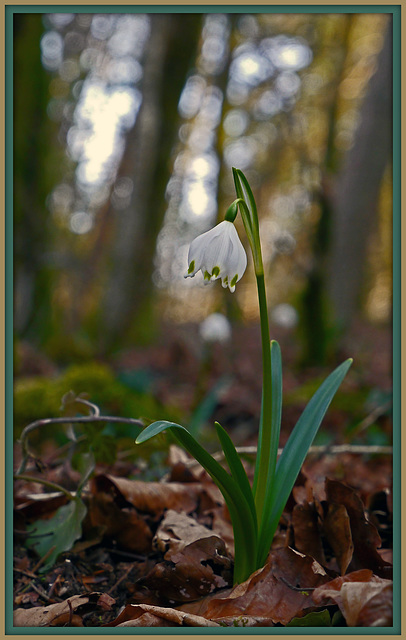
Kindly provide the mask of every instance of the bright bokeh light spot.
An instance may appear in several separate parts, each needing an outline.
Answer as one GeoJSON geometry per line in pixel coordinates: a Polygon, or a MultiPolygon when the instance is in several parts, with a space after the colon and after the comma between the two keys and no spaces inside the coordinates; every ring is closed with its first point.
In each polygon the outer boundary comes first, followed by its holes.
{"type": "Polygon", "coordinates": [[[194,75],[188,79],[181,95],[178,108],[180,115],[184,118],[193,118],[198,113],[206,87],[206,81],[200,76],[194,75]]]}
{"type": "Polygon", "coordinates": [[[71,231],[77,234],[82,235],[89,232],[93,226],[93,216],[86,212],[76,212],[70,217],[69,226],[71,231]]]}
{"type": "Polygon", "coordinates": [[[233,137],[238,137],[243,135],[248,125],[249,120],[247,112],[241,109],[232,109],[226,116],[224,120],[223,125],[224,130],[228,136],[233,137]]]}
{"type": "Polygon", "coordinates": [[[46,15],[51,24],[57,28],[64,28],[73,21],[75,17],[73,13],[54,13],[46,15]]]}
{"type": "Polygon", "coordinates": [[[63,48],[64,48],[62,36],[57,31],[47,31],[41,39],[40,45],[41,49],[41,58],[43,66],[50,71],[57,70],[63,59],[63,48]]]}
{"type": "Polygon", "coordinates": [[[272,38],[268,38],[261,42],[261,46],[264,50],[265,54],[278,69],[296,71],[309,65],[312,59],[312,54],[311,50],[307,44],[297,39],[288,38],[285,36],[279,36],[272,38]]]}
{"type": "Polygon", "coordinates": [[[267,59],[254,51],[244,51],[238,54],[231,65],[230,72],[231,78],[236,81],[248,84],[254,86],[262,82],[272,75],[273,71],[273,67],[267,59]]]}
{"type": "Polygon", "coordinates": [[[300,87],[301,81],[299,77],[295,72],[285,71],[279,74],[275,82],[275,86],[278,92],[285,98],[293,96],[297,93],[300,87]]]}
{"type": "Polygon", "coordinates": [[[283,105],[281,97],[278,93],[272,90],[267,90],[261,94],[254,108],[255,116],[259,119],[267,119],[271,117],[277,113],[281,111],[283,105]]]}
{"type": "Polygon", "coordinates": [[[111,92],[107,92],[103,84],[93,82],[82,92],[82,96],[76,112],[77,127],[73,127],[68,136],[68,144],[73,157],[80,160],[77,172],[80,181],[86,183],[96,183],[105,178],[105,167],[109,160],[118,151],[118,136],[120,127],[124,126],[128,127],[132,125],[141,101],[140,93],[121,88],[111,92]]]}
{"type": "Polygon", "coordinates": [[[186,197],[187,204],[191,211],[197,216],[201,216],[206,212],[209,200],[208,196],[207,191],[202,183],[196,183],[189,187],[187,194],[187,199],[186,197]]]}
{"type": "Polygon", "coordinates": [[[286,67],[290,67],[297,68],[299,63],[301,62],[301,49],[296,46],[286,46],[281,49],[279,53],[279,61],[286,67]]]}
{"type": "Polygon", "coordinates": [[[257,146],[253,138],[246,136],[247,137],[242,137],[226,145],[224,152],[224,158],[225,162],[229,167],[234,166],[238,167],[243,170],[250,166],[253,162],[257,146]]]}
{"type": "Polygon", "coordinates": [[[108,77],[111,82],[128,84],[129,83],[135,84],[142,78],[143,72],[141,64],[136,60],[129,56],[128,56],[117,59],[113,59],[109,64],[107,72],[108,77]]]}
{"type": "Polygon", "coordinates": [[[191,167],[191,171],[196,177],[201,178],[207,177],[209,175],[211,168],[209,160],[205,156],[201,156],[195,158],[192,162],[191,167]]]}
{"type": "Polygon", "coordinates": [[[108,41],[108,47],[113,56],[120,56],[133,55],[137,57],[141,55],[150,32],[150,19],[148,15],[144,14],[128,14],[117,17],[115,30],[108,41]]]}
{"type": "Polygon", "coordinates": [[[260,69],[260,65],[257,59],[255,59],[252,57],[246,57],[241,60],[239,64],[239,68],[242,73],[247,76],[253,76],[257,75],[260,69]]]}

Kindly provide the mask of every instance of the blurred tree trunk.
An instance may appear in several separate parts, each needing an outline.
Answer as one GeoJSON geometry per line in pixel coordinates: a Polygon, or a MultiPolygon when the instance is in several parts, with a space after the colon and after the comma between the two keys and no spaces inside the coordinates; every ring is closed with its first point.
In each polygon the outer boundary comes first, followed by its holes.
{"type": "Polygon", "coordinates": [[[165,208],[165,190],[170,174],[170,153],[176,139],[178,120],[177,106],[184,83],[195,54],[201,27],[201,16],[197,14],[151,14],[151,32],[144,63],[144,81],[142,89],[142,104],[134,127],[128,136],[126,147],[118,173],[118,177],[130,177],[133,182],[133,190],[130,203],[125,209],[115,213],[113,248],[103,310],[101,341],[104,347],[117,346],[125,336],[140,339],[148,338],[154,323],[152,313],[153,275],[156,239],[162,224],[165,208]]]}
{"type": "Polygon", "coordinates": [[[359,302],[364,277],[366,253],[369,239],[377,221],[377,207],[382,180],[386,168],[391,159],[392,145],[392,23],[389,22],[383,47],[378,57],[377,70],[370,80],[360,114],[360,123],[356,132],[353,145],[347,154],[343,168],[336,182],[333,203],[333,214],[331,234],[331,251],[329,265],[328,293],[335,323],[340,330],[344,330],[350,323],[359,306],[359,302]]]}
{"type": "Polygon", "coordinates": [[[50,239],[49,226],[49,213],[46,207],[46,198],[54,183],[56,170],[60,163],[51,153],[55,154],[53,140],[56,135],[56,127],[47,116],[49,78],[41,63],[40,52],[40,41],[43,31],[41,14],[22,14],[14,15],[13,87],[14,91],[13,134],[14,159],[13,166],[14,234],[14,323],[16,335],[25,336],[36,342],[42,341],[50,334],[52,321],[51,304],[51,292],[53,272],[46,259],[50,239]]]}
{"type": "Polygon", "coordinates": [[[303,347],[300,359],[302,365],[322,364],[330,359],[332,348],[332,339],[331,320],[326,289],[327,285],[327,278],[326,267],[331,248],[332,205],[329,190],[329,184],[336,171],[337,163],[337,151],[334,143],[335,125],[337,118],[337,103],[339,88],[344,72],[349,40],[354,18],[354,14],[347,14],[342,37],[341,56],[337,63],[337,73],[335,86],[331,93],[328,111],[329,125],[328,136],[324,161],[324,174],[320,192],[314,195],[320,207],[320,216],[311,240],[313,261],[307,274],[307,281],[299,301],[300,307],[300,321],[299,330],[302,339],[303,347]]]}

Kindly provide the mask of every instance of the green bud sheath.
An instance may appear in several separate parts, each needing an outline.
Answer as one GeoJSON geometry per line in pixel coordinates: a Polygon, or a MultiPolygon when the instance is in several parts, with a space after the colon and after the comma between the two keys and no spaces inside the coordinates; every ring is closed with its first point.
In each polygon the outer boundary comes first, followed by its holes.
{"type": "Polygon", "coordinates": [[[238,211],[238,203],[241,199],[236,199],[228,208],[225,215],[225,220],[233,223],[237,215],[238,211]]]}

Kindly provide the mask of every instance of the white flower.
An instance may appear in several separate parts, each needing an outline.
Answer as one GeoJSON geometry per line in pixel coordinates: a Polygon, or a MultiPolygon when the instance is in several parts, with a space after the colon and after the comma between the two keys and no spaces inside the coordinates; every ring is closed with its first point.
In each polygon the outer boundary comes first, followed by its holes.
{"type": "Polygon", "coordinates": [[[189,247],[188,262],[189,268],[185,277],[193,277],[201,269],[206,284],[220,278],[224,288],[228,286],[231,292],[234,292],[236,283],[240,280],[244,273],[247,265],[247,257],[233,222],[225,220],[212,229],[195,238],[189,247]]]}
{"type": "Polygon", "coordinates": [[[223,314],[217,313],[212,313],[201,322],[199,329],[200,335],[205,342],[219,342],[224,343],[230,340],[231,336],[231,326],[229,320],[223,314]]]}

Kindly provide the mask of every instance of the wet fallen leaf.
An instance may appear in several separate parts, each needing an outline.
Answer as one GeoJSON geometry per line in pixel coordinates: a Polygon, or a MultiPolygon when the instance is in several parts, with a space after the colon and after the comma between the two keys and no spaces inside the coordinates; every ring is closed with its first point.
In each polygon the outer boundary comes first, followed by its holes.
{"type": "Polygon", "coordinates": [[[388,578],[391,577],[391,566],[383,560],[377,550],[381,545],[381,539],[376,528],[372,523],[368,521],[365,515],[365,509],[361,499],[354,489],[340,482],[326,478],[325,486],[326,490],[327,503],[344,506],[348,514],[351,529],[351,533],[354,549],[348,569],[352,571],[364,568],[369,568],[377,575],[388,578]]]}
{"type": "Polygon", "coordinates": [[[292,513],[292,525],[294,532],[295,547],[300,552],[313,557],[322,565],[326,564],[320,532],[320,518],[314,503],[305,502],[294,506],[292,513]]]}
{"type": "Polygon", "coordinates": [[[330,599],[338,605],[349,627],[358,626],[366,627],[379,626],[392,626],[392,596],[393,588],[392,581],[381,578],[373,574],[371,570],[363,569],[340,577],[316,589],[313,594],[313,599],[316,604],[326,604],[330,599]]]}
{"type": "MultiPolygon", "coordinates": [[[[156,515],[162,515],[165,510],[170,509],[190,513],[197,509],[202,493],[207,493],[204,486],[200,483],[156,482],[143,482],[101,474],[93,478],[92,489],[94,494],[101,492],[113,495],[118,506],[123,507],[129,503],[140,512],[156,515]]],[[[211,498],[210,503],[214,506],[214,502],[211,498]]]]}
{"type": "Polygon", "coordinates": [[[212,592],[216,589],[227,586],[231,580],[231,560],[227,553],[224,541],[211,530],[200,524],[194,519],[184,514],[169,509],[158,529],[153,542],[155,548],[165,553],[164,561],[157,564],[152,570],[140,583],[153,591],[160,592],[168,601],[179,602],[185,602],[193,600],[212,592]]]}
{"type": "Polygon", "coordinates": [[[351,531],[350,520],[345,506],[341,504],[329,503],[327,509],[327,513],[324,518],[323,525],[323,530],[335,555],[341,575],[344,575],[353,557],[354,548],[351,531]]]}
{"type": "Polygon", "coordinates": [[[151,551],[153,534],[148,524],[143,516],[130,506],[124,507],[120,507],[117,503],[113,495],[100,491],[89,501],[88,524],[92,530],[102,532],[104,536],[115,539],[118,544],[125,549],[139,553],[147,553],[151,551]]]}
{"type": "Polygon", "coordinates": [[[28,609],[15,609],[13,616],[13,627],[36,627],[59,626],[83,626],[82,619],[79,613],[79,609],[87,612],[96,609],[100,606],[104,610],[111,607],[116,601],[105,594],[94,593],[86,595],[76,595],[71,597],[60,603],[53,604],[43,607],[35,607],[28,609]]]}
{"type": "Polygon", "coordinates": [[[312,557],[301,554],[290,548],[281,548],[271,553],[268,563],[261,569],[257,571],[246,581],[221,595],[215,595],[205,598],[204,601],[185,605],[178,608],[186,611],[196,613],[217,622],[229,624],[240,617],[247,618],[249,626],[272,626],[277,623],[286,624],[295,617],[300,617],[307,613],[315,608],[311,593],[312,589],[330,580],[323,568],[312,557]]]}
{"type": "Polygon", "coordinates": [[[115,627],[156,626],[160,627],[169,626],[200,627],[218,627],[218,624],[200,616],[180,611],[176,609],[156,606],[152,605],[141,604],[139,605],[127,605],[115,621],[103,626],[110,627],[115,627]]]}
{"type": "Polygon", "coordinates": [[[66,496],[60,492],[54,492],[52,493],[35,493],[17,496],[14,499],[14,508],[16,513],[24,515],[28,519],[36,519],[53,513],[58,508],[66,504],[68,500],[66,496]]]}

